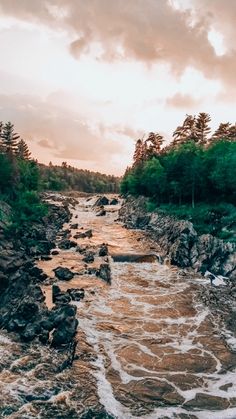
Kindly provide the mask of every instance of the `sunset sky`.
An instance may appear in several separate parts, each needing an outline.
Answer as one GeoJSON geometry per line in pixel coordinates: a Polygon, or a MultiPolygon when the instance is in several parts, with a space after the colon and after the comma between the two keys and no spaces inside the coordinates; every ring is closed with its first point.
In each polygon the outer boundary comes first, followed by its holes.
{"type": "Polygon", "coordinates": [[[159,131],[169,140],[173,131],[182,121],[187,113],[196,114],[201,111],[210,113],[212,118],[212,129],[216,128],[220,122],[235,122],[236,76],[236,0],[34,0],[0,0],[0,40],[1,50],[0,73],[0,120],[13,122],[17,131],[27,142],[34,156],[40,161],[58,163],[65,161],[77,167],[120,175],[131,161],[135,139],[150,131],[159,131]]]}

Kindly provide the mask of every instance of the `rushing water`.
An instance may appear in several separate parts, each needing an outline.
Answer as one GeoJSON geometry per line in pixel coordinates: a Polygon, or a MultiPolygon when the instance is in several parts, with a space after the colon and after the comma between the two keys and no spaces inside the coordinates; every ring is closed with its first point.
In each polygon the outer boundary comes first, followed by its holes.
{"type": "MultiPolygon", "coordinates": [[[[15,375],[23,358],[22,347],[15,347],[15,355],[4,375],[0,376],[4,385],[2,389],[6,394],[19,399],[19,386],[23,393],[34,386],[46,392],[51,391],[45,399],[40,398],[40,403],[27,400],[27,408],[19,402],[19,410],[7,417],[14,418],[71,418],[82,417],[85,406],[104,406],[104,410],[117,419],[139,418],[232,418],[236,419],[236,354],[227,346],[215,319],[198,298],[198,293],[203,281],[197,277],[183,275],[182,271],[167,265],[161,265],[154,256],[157,251],[154,244],[146,239],[143,232],[127,230],[117,222],[117,207],[108,207],[109,211],[105,217],[97,217],[92,207],[94,200],[87,201],[84,197],[73,211],[72,223],[79,222],[78,231],[93,230],[93,238],[77,239],[78,244],[95,250],[103,243],[108,243],[112,277],[112,284],[108,285],[94,275],[77,275],[69,282],[58,281],[61,289],[81,287],[85,288],[85,299],[77,304],[79,324],[77,357],[71,369],[53,377],[53,371],[47,368],[45,358],[56,361],[56,352],[49,349],[33,348],[27,349],[29,360],[34,366],[30,369],[20,369],[21,375],[15,375]],[[65,403],[64,410],[53,414],[52,406],[58,403],[65,403]],[[153,255],[140,258],[139,263],[126,255],[153,255]],[[36,371],[42,367],[42,358],[44,368],[40,383],[36,371]],[[68,412],[72,406],[74,411],[68,412]],[[13,368],[14,362],[18,368],[13,368]]],[[[81,254],[73,249],[61,252],[50,261],[41,261],[40,265],[49,276],[53,277],[53,269],[58,266],[65,266],[78,273],[84,268],[81,254]]],[[[11,345],[17,345],[2,336],[1,349],[11,351],[11,345]]],[[[51,306],[51,285],[44,287],[48,302],[51,306]]],[[[91,266],[98,267],[103,260],[97,257],[91,266]]],[[[104,412],[99,418],[106,417],[104,412]]]]}

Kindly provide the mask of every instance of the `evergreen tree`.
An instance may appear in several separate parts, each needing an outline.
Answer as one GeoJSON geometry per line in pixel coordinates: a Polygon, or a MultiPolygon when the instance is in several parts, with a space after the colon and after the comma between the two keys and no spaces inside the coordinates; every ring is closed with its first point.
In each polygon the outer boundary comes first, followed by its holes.
{"type": "Polygon", "coordinates": [[[161,147],[163,143],[163,136],[158,133],[156,133],[150,132],[146,141],[145,142],[147,146],[147,153],[146,153],[148,158],[150,157],[157,156],[159,155],[161,151],[161,147]]]}
{"type": "Polygon", "coordinates": [[[196,120],[195,116],[189,115],[187,114],[185,119],[182,125],[177,127],[178,128],[174,131],[173,136],[174,140],[172,144],[173,147],[177,147],[183,144],[189,140],[194,140],[196,143],[197,139],[196,124],[196,120]]]}
{"type": "Polygon", "coordinates": [[[16,153],[18,145],[18,139],[21,137],[16,133],[14,131],[14,125],[10,122],[8,122],[3,126],[1,134],[2,144],[4,152],[10,156],[12,156],[16,153]]]}
{"type": "Polygon", "coordinates": [[[211,121],[209,114],[202,112],[201,114],[200,112],[196,120],[196,123],[195,128],[196,126],[197,141],[199,144],[206,145],[208,140],[208,136],[211,130],[209,126],[209,122],[211,121]]]}
{"type": "Polygon", "coordinates": [[[16,153],[17,157],[18,157],[25,160],[30,160],[31,153],[30,152],[28,146],[24,140],[22,139],[18,142],[17,147],[16,153]]]}
{"type": "Polygon", "coordinates": [[[228,138],[230,130],[231,125],[228,121],[227,123],[221,123],[217,129],[212,136],[212,140],[216,140],[221,139],[228,138]]]}

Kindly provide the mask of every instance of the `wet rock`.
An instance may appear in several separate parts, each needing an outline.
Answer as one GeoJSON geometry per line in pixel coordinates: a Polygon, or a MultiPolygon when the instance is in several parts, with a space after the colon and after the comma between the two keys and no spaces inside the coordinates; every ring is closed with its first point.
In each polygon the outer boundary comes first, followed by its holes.
{"type": "Polygon", "coordinates": [[[110,205],[117,205],[119,203],[118,199],[114,198],[110,201],[110,205]]]}
{"type": "Polygon", "coordinates": [[[194,399],[190,400],[184,404],[184,407],[188,409],[193,409],[206,410],[204,409],[211,410],[222,410],[227,409],[230,405],[230,403],[228,399],[203,393],[197,393],[194,399]]]}
{"type": "Polygon", "coordinates": [[[101,264],[99,269],[97,273],[97,277],[98,276],[108,283],[110,284],[111,282],[111,272],[110,265],[108,263],[105,263],[101,264]]]}
{"type": "Polygon", "coordinates": [[[73,288],[69,289],[67,291],[71,297],[73,301],[79,301],[84,298],[85,293],[83,288],[79,289],[73,288]]]}
{"type": "Polygon", "coordinates": [[[72,229],[78,229],[78,223],[74,223],[76,224],[71,224],[70,227],[72,229]]]}
{"type": "Polygon", "coordinates": [[[52,250],[51,253],[51,255],[58,255],[60,252],[59,251],[55,249],[56,250],[52,250]]]}
{"type": "Polygon", "coordinates": [[[34,265],[31,265],[33,266],[29,268],[28,271],[31,276],[36,278],[41,282],[47,279],[47,276],[42,269],[34,265]]]}
{"type": "Polygon", "coordinates": [[[90,238],[93,236],[92,231],[91,229],[86,231],[81,233],[78,233],[73,237],[77,239],[82,238],[87,238],[85,237],[90,238]]]}
{"type": "Polygon", "coordinates": [[[76,247],[77,245],[77,243],[68,239],[64,239],[66,240],[63,240],[58,243],[58,247],[61,249],[67,250],[73,247],[76,247]]]}
{"type": "Polygon", "coordinates": [[[87,252],[84,257],[83,260],[85,263],[90,263],[94,262],[94,253],[90,251],[91,252],[87,252]]]}
{"type": "Polygon", "coordinates": [[[74,273],[67,268],[62,267],[58,267],[54,269],[55,275],[59,280],[63,280],[67,281],[72,279],[74,277],[74,273]]]}
{"type": "Polygon", "coordinates": [[[100,211],[95,215],[98,216],[105,216],[106,215],[106,211],[103,206],[102,208],[101,206],[100,211]]]}
{"type": "Polygon", "coordinates": [[[59,286],[54,284],[52,286],[52,302],[54,303],[56,298],[61,292],[61,290],[59,286]]]}
{"type": "Polygon", "coordinates": [[[67,305],[59,308],[53,315],[54,322],[57,326],[53,333],[52,338],[52,346],[56,347],[60,347],[62,345],[68,344],[72,342],[75,336],[77,329],[78,324],[78,320],[75,318],[76,314],[76,306],[67,305]]]}
{"type": "Polygon", "coordinates": [[[107,244],[103,243],[99,250],[99,256],[102,257],[107,256],[108,254],[108,248],[107,244]]]}
{"type": "Polygon", "coordinates": [[[94,205],[94,207],[100,207],[105,205],[109,205],[109,201],[107,197],[106,196],[102,196],[98,198],[94,205]]]}
{"type": "Polygon", "coordinates": [[[41,260],[46,261],[52,260],[52,257],[48,255],[41,255],[41,260]]]}
{"type": "Polygon", "coordinates": [[[21,334],[21,339],[28,342],[33,340],[39,333],[40,331],[40,327],[38,323],[30,323],[26,325],[26,326],[21,334]]]}

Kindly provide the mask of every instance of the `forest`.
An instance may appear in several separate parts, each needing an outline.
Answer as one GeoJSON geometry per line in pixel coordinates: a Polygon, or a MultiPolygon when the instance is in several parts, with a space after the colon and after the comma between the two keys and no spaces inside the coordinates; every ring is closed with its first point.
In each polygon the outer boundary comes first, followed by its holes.
{"type": "Polygon", "coordinates": [[[127,169],[121,184],[121,190],[123,194],[142,195],[149,197],[149,209],[153,210],[158,209],[175,215],[182,218],[186,218],[194,221],[201,232],[208,232],[209,228],[214,229],[216,234],[223,238],[235,236],[232,231],[222,230],[221,223],[227,221],[230,225],[235,224],[236,184],[236,126],[229,123],[221,123],[216,131],[211,136],[209,123],[211,119],[209,115],[202,112],[197,116],[187,115],[182,125],[178,126],[174,132],[172,142],[166,146],[162,135],[152,132],[145,138],[137,140],[135,148],[133,166],[127,169]]]}
{"type": "MultiPolygon", "coordinates": [[[[56,191],[75,190],[90,193],[99,193],[118,192],[120,179],[116,177],[84,170],[77,169],[70,166],[64,161],[61,166],[55,166],[51,163],[47,166],[39,163],[31,157],[31,154],[27,144],[15,131],[14,126],[11,122],[4,123],[0,122],[0,201],[9,204],[13,211],[12,221],[12,226],[18,228],[25,223],[37,220],[46,215],[47,207],[42,202],[40,198],[40,192],[48,190],[56,191]]],[[[3,215],[0,208],[0,222],[3,215]]]]}

